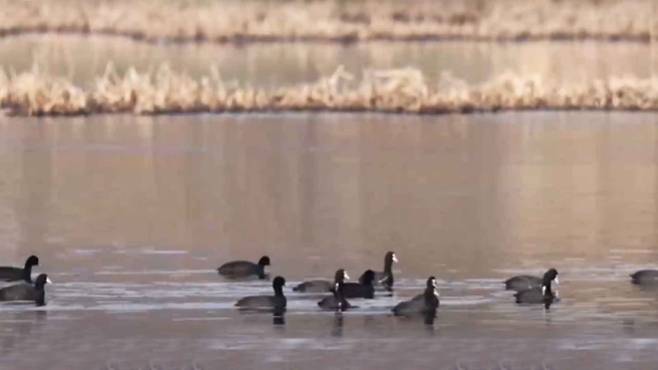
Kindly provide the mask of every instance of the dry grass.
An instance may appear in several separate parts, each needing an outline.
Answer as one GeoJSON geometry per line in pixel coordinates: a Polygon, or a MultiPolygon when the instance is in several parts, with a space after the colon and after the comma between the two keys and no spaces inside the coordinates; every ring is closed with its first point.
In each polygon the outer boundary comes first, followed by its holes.
{"type": "Polygon", "coordinates": [[[359,78],[340,68],[333,74],[314,83],[273,89],[259,89],[242,86],[229,86],[215,69],[201,79],[194,79],[163,66],[153,71],[139,72],[132,69],[122,75],[116,74],[110,65],[106,72],[88,89],[77,87],[67,80],[42,74],[37,68],[21,73],[0,72],[0,103],[10,114],[25,115],[58,115],[108,113],[159,114],[166,113],[205,112],[310,111],[314,110],[425,113],[437,114],[441,113],[510,110],[551,109],[638,110],[658,110],[658,79],[615,78],[570,86],[552,86],[538,77],[504,75],[485,83],[474,86],[446,75],[433,83],[428,82],[420,71],[412,69],[392,70],[365,70],[359,78]]]}
{"type": "Polygon", "coordinates": [[[464,39],[473,40],[579,39],[634,40],[646,41],[656,32],[654,0],[409,0],[402,1],[388,0],[224,0],[218,1],[196,0],[66,0],[52,1],[30,0],[0,0],[0,36],[4,36],[35,32],[62,32],[118,35],[146,41],[196,41],[229,42],[309,40],[321,41],[464,39]]]}

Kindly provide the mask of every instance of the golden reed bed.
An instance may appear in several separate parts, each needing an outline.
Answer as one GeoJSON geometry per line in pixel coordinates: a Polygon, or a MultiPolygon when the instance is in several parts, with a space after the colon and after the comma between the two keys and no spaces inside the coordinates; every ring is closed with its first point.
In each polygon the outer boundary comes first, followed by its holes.
{"type": "Polygon", "coordinates": [[[320,41],[407,40],[439,40],[444,39],[487,40],[582,39],[624,40],[648,41],[654,37],[658,28],[656,17],[656,2],[651,0],[393,0],[106,0],[0,0],[0,37],[29,33],[56,32],[117,35],[150,42],[169,41],[179,42],[320,41]]]}
{"type": "Polygon", "coordinates": [[[605,110],[658,110],[658,79],[615,78],[570,86],[554,86],[538,77],[504,75],[485,83],[473,86],[447,75],[442,76],[439,81],[428,82],[420,71],[412,69],[390,70],[366,70],[358,78],[340,67],[334,74],[314,83],[271,89],[259,89],[226,84],[216,70],[197,80],[175,72],[164,66],[149,72],[141,72],[131,69],[124,74],[117,74],[110,65],[106,72],[87,88],[76,86],[64,79],[41,74],[37,68],[19,74],[0,72],[0,104],[8,114],[23,115],[69,115],[103,113],[155,114],[197,112],[257,112],[280,111],[351,111],[425,113],[431,114],[497,111],[501,110],[578,109],[605,110]]]}

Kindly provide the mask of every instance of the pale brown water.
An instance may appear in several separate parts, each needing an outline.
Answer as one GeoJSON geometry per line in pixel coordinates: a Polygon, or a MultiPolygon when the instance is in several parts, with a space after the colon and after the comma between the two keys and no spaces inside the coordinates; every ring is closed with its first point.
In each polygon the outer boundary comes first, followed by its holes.
{"type": "Polygon", "coordinates": [[[372,43],[349,45],[298,43],[234,45],[198,44],[169,44],[155,45],[109,37],[49,36],[37,35],[0,39],[0,66],[10,70],[22,71],[35,64],[42,70],[57,75],[62,75],[83,86],[94,83],[94,79],[103,73],[110,60],[120,73],[132,66],[143,70],[155,68],[165,63],[177,71],[183,71],[193,76],[208,75],[214,66],[225,80],[255,86],[276,86],[310,82],[329,75],[341,66],[358,75],[366,68],[383,69],[411,67],[421,70],[432,85],[444,72],[470,83],[479,83],[508,72],[524,76],[540,76],[553,83],[580,83],[611,76],[631,76],[645,78],[655,73],[656,57],[650,45],[641,43],[558,42],[502,43],[474,43],[452,42],[431,43],[415,42],[387,43],[372,43]]]}
{"type": "Polygon", "coordinates": [[[658,292],[631,286],[627,274],[639,268],[658,266],[657,206],[658,171],[658,127],[655,115],[626,113],[533,113],[433,117],[360,114],[200,115],[164,117],[103,116],[88,118],[0,118],[0,264],[21,264],[27,254],[36,253],[55,284],[47,287],[48,306],[0,305],[1,369],[96,369],[193,368],[350,369],[373,368],[505,369],[650,368],[658,361],[658,292]],[[332,276],[336,268],[345,267],[354,277],[367,267],[381,268],[383,253],[394,249],[399,257],[395,296],[353,302],[362,308],[339,316],[319,311],[315,298],[291,293],[289,287],[305,278],[332,276]],[[213,270],[225,260],[254,259],[267,252],[273,258],[272,273],[287,277],[289,306],[284,325],[275,325],[269,314],[240,314],[231,306],[241,296],[272,291],[267,282],[227,282],[213,270]],[[518,272],[540,274],[550,265],[560,269],[562,301],[546,311],[541,307],[519,307],[500,281],[518,272]],[[440,278],[441,306],[435,325],[390,316],[389,309],[397,302],[419,292],[430,273],[440,278]]]}

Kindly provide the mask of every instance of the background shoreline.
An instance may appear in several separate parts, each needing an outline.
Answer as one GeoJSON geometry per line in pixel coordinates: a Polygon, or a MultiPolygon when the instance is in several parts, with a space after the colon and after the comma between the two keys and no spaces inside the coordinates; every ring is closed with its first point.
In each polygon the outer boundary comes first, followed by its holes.
{"type": "Polygon", "coordinates": [[[147,0],[135,2],[120,0],[110,2],[96,1],[65,0],[55,7],[49,2],[14,1],[2,0],[0,5],[5,11],[0,17],[0,38],[32,33],[67,33],[123,36],[134,40],[156,43],[163,42],[201,42],[224,43],[285,42],[295,41],[348,43],[378,40],[423,41],[435,40],[486,41],[591,40],[648,42],[656,39],[658,28],[656,4],[648,0],[640,0],[629,3],[617,0],[582,1],[566,0],[535,0],[527,2],[508,0],[489,2],[475,0],[453,1],[414,0],[405,2],[367,0],[350,2],[331,0],[302,1],[298,0],[284,1],[254,0],[245,2],[229,0],[216,3],[199,0],[162,2],[147,0]]]}

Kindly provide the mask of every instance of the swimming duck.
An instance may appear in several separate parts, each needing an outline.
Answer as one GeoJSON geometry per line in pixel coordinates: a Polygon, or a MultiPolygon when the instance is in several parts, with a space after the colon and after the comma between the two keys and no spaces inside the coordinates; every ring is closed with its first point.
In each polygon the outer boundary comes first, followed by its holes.
{"type": "MultiPolygon", "coordinates": [[[[505,284],[506,290],[513,290],[518,292],[531,289],[540,288],[542,285],[543,277],[539,277],[528,275],[519,275],[508,279],[504,282],[505,284]]],[[[558,271],[554,268],[550,268],[545,274],[550,273],[555,275],[557,280],[558,271]]]]}
{"type": "Polygon", "coordinates": [[[227,262],[218,268],[218,272],[219,274],[229,278],[245,278],[253,276],[256,276],[260,279],[264,279],[268,276],[265,272],[265,266],[270,266],[270,259],[268,256],[264,256],[256,263],[245,261],[237,261],[227,262]]]}
{"type": "Polygon", "coordinates": [[[558,293],[552,290],[552,284],[553,280],[559,286],[559,281],[557,271],[554,269],[549,269],[544,275],[540,286],[525,290],[515,293],[516,303],[523,304],[544,304],[548,308],[558,297],[558,293]]]}
{"type": "Polygon", "coordinates": [[[343,285],[343,293],[345,298],[362,298],[373,299],[375,290],[374,285],[375,273],[371,270],[367,270],[362,275],[361,282],[357,283],[351,282],[345,282],[343,285]]]}
{"type": "Polygon", "coordinates": [[[306,281],[298,284],[291,290],[298,292],[306,292],[321,293],[319,292],[325,293],[331,291],[334,285],[331,281],[325,280],[312,280],[306,281]]]}
{"type": "Polygon", "coordinates": [[[658,285],[658,270],[650,269],[646,269],[644,270],[640,270],[630,275],[632,284],[640,285],[658,285]]]}
{"type": "Polygon", "coordinates": [[[40,274],[35,281],[33,285],[31,284],[21,283],[0,289],[0,301],[34,301],[37,306],[42,306],[46,304],[45,299],[45,284],[52,283],[46,274],[40,274]]]}
{"type": "Polygon", "coordinates": [[[278,276],[273,280],[272,285],[274,292],[274,296],[250,296],[242,298],[236,302],[235,306],[243,309],[266,310],[282,311],[286,308],[287,302],[286,298],[283,293],[283,286],[285,286],[285,278],[278,276]]]}
{"type": "Polygon", "coordinates": [[[332,292],[332,295],[324,298],[318,302],[318,306],[324,309],[331,310],[336,310],[343,311],[354,307],[345,299],[344,292],[344,280],[349,278],[346,271],[341,269],[336,272],[336,281],[335,286],[332,292]]]}
{"type": "Polygon", "coordinates": [[[338,269],[335,274],[333,282],[326,280],[312,280],[303,282],[294,287],[293,286],[293,291],[300,292],[306,292],[321,293],[332,292],[340,279],[345,279],[346,274],[344,269],[338,269]]]}
{"type": "Polygon", "coordinates": [[[416,314],[434,314],[440,303],[438,289],[436,280],[434,276],[429,276],[426,282],[426,288],[423,294],[419,294],[410,300],[401,302],[395,306],[392,310],[395,315],[401,315],[406,316],[416,314]]]}
{"type": "MultiPolygon", "coordinates": [[[[375,272],[374,281],[376,285],[382,286],[387,290],[392,290],[394,279],[392,267],[393,263],[397,263],[398,261],[396,254],[392,251],[390,251],[385,254],[384,270],[375,272]]],[[[359,278],[359,282],[363,283],[365,278],[365,273],[359,278]]]]}
{"type": "Polygon", "coordinates": [[[5,281],[14,281],[23,280],[28,283],[32,283],[31,274],[32,267],[39,265],[39,260],[37,256],[31,254],[27,259],[23,268],[6,266],[0,267],[0,280],[5,281]]]}

